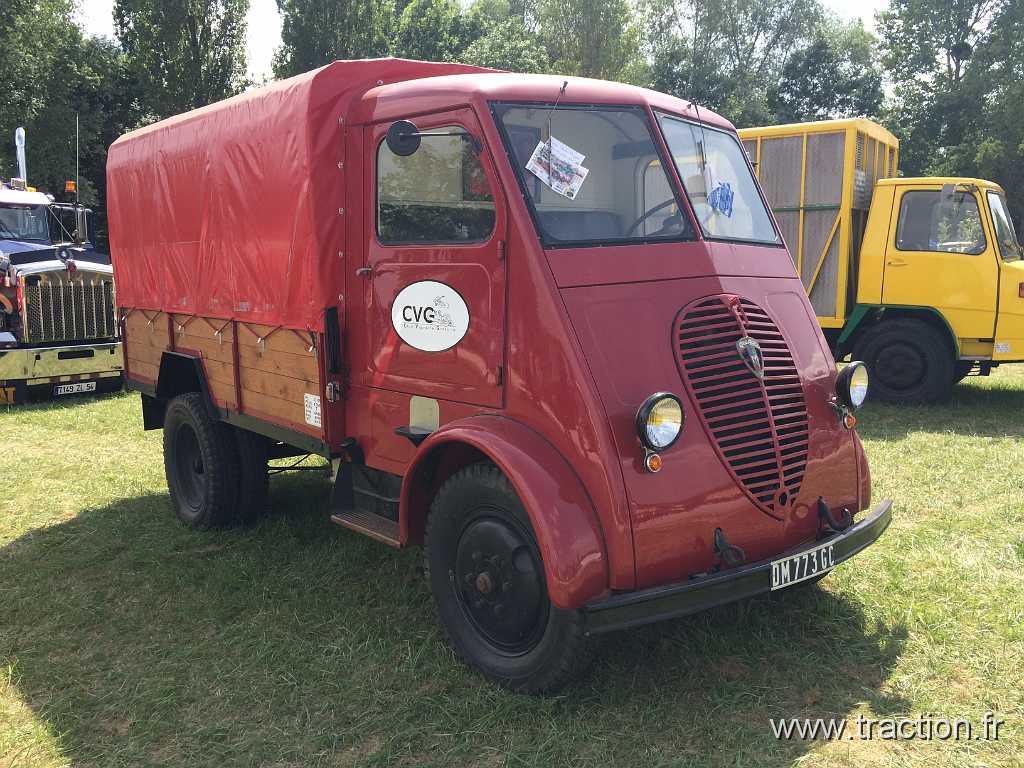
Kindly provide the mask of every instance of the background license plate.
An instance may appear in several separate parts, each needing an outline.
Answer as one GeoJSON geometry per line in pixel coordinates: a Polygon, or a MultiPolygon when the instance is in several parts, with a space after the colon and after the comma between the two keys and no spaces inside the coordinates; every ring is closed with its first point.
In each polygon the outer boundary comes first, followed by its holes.
{"type": "Polygon", "coordinates": [[[91,392],[96,390],[96,381],[90,382],[78,382],[67,384],[55,385],[54,392],[55,395],[62,395],[87,392],[91,392]]]}
{"type": "Polygon", "coordinates": [[[834,543],[828,543],[815,548],[783,559],[772,561],[771,566],[771,590],[786,587],[814,577],[835,568],[834,543]]]}

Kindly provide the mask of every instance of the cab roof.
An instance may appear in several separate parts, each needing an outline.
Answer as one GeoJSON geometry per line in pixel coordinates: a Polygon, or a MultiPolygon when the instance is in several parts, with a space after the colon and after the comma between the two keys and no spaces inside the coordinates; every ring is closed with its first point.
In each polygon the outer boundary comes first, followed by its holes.
{"type": "Polygon", "coordinates": [[[45,193],[13,189],[0,186],[0,204],[37,205],[49,205],[51,200],[45,193]]]}
{"type": "Polygon", "coordinates": [[[954,184],[972,184],[981,188],[991,189],[1003,192],[1002,187],[993,181],[975,178],[963,177],[956,177],[937,176],[933,177],[899,177],[878,179],[877,184],[881,186],[937,185],[954,184]]]}
{"type": "Polygon", "coordinates": [[[372,88],[365,93],[353,117],[356,122],[377,122],[415,113],[476,102],[530,102],[551,104],[557,100],[560,105],[628,106],[646,107],[679,115],[729,130],[734,130],[732,123],[716,113],[684,99],[629,84],[572,76],[510,73],[491,70],[483,70],[469,74],[444,75],[385,84],[372,88]],[[559,96],[562,85],[566,84],[565,92],[559,96]]]}

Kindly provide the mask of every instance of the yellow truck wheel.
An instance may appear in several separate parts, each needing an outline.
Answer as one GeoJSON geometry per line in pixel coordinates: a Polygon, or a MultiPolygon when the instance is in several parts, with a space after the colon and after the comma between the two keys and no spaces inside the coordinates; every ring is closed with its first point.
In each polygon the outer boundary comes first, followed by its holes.
{"type": "Polygon", "coordinates": [[[955,380],[955,361],[947,338],[933,326],[923,321],[911,318],[900,318],[883,321],[866,331],[854,347],[853,358],[865,362],[871,376],[871,397],[885,402],[926,403],[937,402],[950,398],[955,380]]]}

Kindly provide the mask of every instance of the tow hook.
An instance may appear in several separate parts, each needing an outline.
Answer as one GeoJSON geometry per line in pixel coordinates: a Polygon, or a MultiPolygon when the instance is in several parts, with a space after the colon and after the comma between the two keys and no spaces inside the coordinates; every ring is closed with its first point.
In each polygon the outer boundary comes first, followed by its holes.
{"type": "Polygon", "coordinates": [[[728,543],[724,534],[721,528],[716,528],[714,532],[714,548],[716,553],[720,555],[723,563],[730,568],[738,566],[744,563],[747,559],[744,550],[736,545],[728,543]]]}
{"type": "Polygon", "coordinates": [[[817,504],[819,517],[820,521],[825,525],[826,529],[830,529],[835,532],[840,532],[850,527],[853,521],[852,515],[847,507],[842,507],[842,518],[838,519],[834,516],[829,506],[823,498],[819,497],[817,504]]]}

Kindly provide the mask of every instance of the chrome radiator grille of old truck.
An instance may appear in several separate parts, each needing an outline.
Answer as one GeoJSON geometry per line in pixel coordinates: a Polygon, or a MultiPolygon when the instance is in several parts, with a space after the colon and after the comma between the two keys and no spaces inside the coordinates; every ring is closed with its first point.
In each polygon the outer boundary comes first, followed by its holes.
{"type": "Polygon", "coordinates": [[[80,272],[69,279],[66,275],[48,274],[30,277],[24,286],[26,343],[66,342],[110,338],[116,335],[113,283],[110,274],[80,272]]]}
{"type": "Polygon", "coordinates": [[[719,295],[701,299],[682,310],[676,321],[676,359],[681,375],[720,458],[754,503],[765,512],[777,517],[794,502],[803,480],[808,454],[808,416],[798,371],[783,334],[764,309],[749,300],[731,295],[719,295]],[[759,366],[746,363],[739,347],[755,341],[761,358],[759,366]]]}

